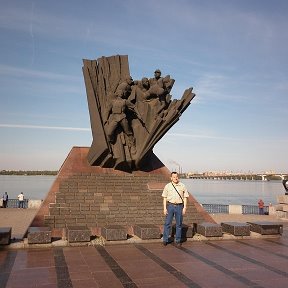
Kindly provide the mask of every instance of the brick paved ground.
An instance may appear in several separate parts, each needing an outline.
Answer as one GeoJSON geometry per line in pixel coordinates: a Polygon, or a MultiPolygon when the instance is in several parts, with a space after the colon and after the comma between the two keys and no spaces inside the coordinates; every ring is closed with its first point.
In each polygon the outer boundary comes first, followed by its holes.
{"type": "MultiPolygon", "coordinates": [[[[47,247],[40,249],[8,249],[0,250],[0,287],[14,288],[37,287],[113,287],[200,287],[206,288],[221,287],[267,287],[280,288],[288,286],[288,268],[287,264],[288,256],[288,222],[284,221],[284,235],[278,238],[262,239],[207,241],[192,241],[184,243],[180,249],[170,245],[164,247],[159,243],[143,243],[124,245],[118,245],[74,247],[47,247]]],[[[12,226],[14,237],[21,237],[25,232],[37,210],[0,209],[0,226],[12,226]]],[[[280,221],[275,216],[214,214],[215,222],[236,221],[244,222],[257,220],[266,221],[280,221]]]]}

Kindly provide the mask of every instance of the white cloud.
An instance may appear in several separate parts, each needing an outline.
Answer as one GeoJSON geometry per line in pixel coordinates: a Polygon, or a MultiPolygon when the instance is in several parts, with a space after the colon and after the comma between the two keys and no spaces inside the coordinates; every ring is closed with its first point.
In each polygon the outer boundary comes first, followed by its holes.
{"type": "Polygon", "coordinates": [[[60,74],[43,71],[36,70],[23,68],[1,64],[0,65],[0,75],[2,75],[11,77],[20,77],[18,78],[28,77],[53,80],[68,80],[72,82],[81,80],[79,79],[81,78],[68,75],[60,74]]]}
{"type": "Polygon", "coordinates": [[[28,125],[10,124],[0,124],[0,128],[12,128],[29,129],[41,129],[58,130],[65,130],[82,131],[86,131],[90,132],[92,130],[89,128],[84,128],[70,127],[66,127],[48,126],[44,126],[32,125],[28,125]]]}

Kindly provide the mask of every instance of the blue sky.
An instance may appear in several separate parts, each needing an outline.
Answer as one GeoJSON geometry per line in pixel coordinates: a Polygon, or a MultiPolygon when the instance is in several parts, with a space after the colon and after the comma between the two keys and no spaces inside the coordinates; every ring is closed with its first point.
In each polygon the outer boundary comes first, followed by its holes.
{"type": "Polygon", "coordinates": [[[102,1],[88,0],[50,1],[0,0],[0,95],[1,99],[0,112],[0,169],[58,170],[73,146],[90,146],[92,141],[86,93],[82,72],[82,58],[91,59],[119,54],[128,55],[131,76],[135,79],[153,76],[153,71],[158,67],[164,75],[170,74],[176,81],[171,93],[178,100],[186,88],[193,87],[196,96],[180,119],[156,145],[153,151],[169,169],[180,169],[184,172],[193,171],[243,171],[262,172],[266,171],[287,172],[288,140],[287,126],[288,122],[288,56],[288,0],[265,1],[261,0],[145,0],[110,0],[102,1]]]}

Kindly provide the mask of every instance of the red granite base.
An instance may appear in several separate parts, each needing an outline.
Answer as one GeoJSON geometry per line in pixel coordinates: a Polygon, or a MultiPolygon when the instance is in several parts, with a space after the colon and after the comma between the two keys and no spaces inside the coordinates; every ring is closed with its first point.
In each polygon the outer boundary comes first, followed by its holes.
{"type": "MultiPolygon", "coordinates": [[[[131,173],[115,170],[112,168],[104,168],[97,166],[90,166],[87,160],[88,147],[73,147],[60,169],[56,179],[52,185],[47,196],[32,222],[30,226],[37,227],[50,226],[52,230],[52,237],[59,237],[63,236],[63,232],[68,225],[85,225],[91,229],[91,235],[99,234],[102,227],[113,224],[120,225],[124,225],[129,231],[133,231],[133,225],[137,223],[162,225],[164,219],[162,205],[161,194],[165,184],[170,180],[170,172],[158,158],[153,154],[151,155],[149,165],[145,171],[134,171],[131,173]],[[107,180],[107,186],[110,190],[98,191],[97,178],[103,186],[107,180]],[[125,186],[129,191],[120,191],[125,186]],[[91,185],[87,181],[94,181],[91,185]],[[86,198],[83,201],[80,197],[86,198]],[[77,196],[77,201],[73,202],[77,196]],[[127,205],[127,213],[125,210],[127,205]]],[[[213,222],[212,218],[191,195],[188,202],[193,208],[194,214],[183,218],[190,219],[189,222],[195,222],[193,217],[199,220],[213,222]]]]}
{"type": "Polygon", "coordinates": [[[51,243],[51,231],[50,227],[30,227],[28,230],[28,236],[27,234],[28,244],[42,244],[51,243]]]}

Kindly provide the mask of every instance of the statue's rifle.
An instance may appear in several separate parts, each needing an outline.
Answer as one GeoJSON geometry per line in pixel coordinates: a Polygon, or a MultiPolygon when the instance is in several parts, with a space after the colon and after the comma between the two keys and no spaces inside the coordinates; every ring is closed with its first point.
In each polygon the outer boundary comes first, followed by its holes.
{"type": "Polygon", "coordinates": [[[141,115],[138,110],[136,106],[135,106],[133,110],[136,116],[142,125],[144,127],[148,134],[150,134],[149,130],[147,128],[146,124],[141,116],[141,115]]]}

